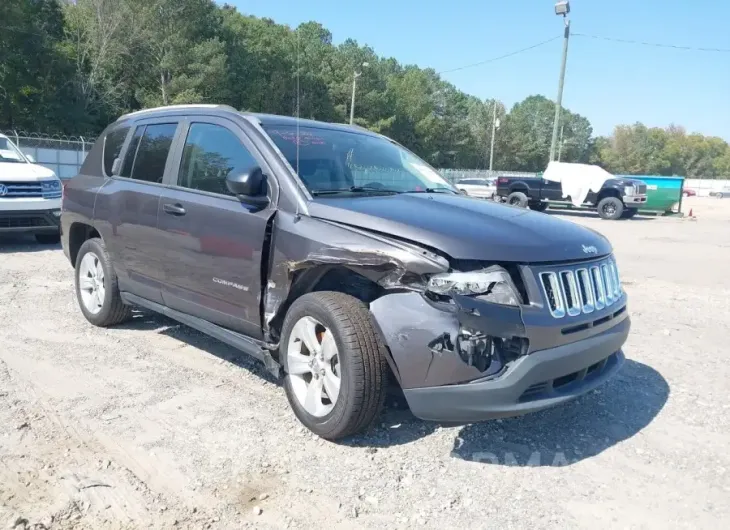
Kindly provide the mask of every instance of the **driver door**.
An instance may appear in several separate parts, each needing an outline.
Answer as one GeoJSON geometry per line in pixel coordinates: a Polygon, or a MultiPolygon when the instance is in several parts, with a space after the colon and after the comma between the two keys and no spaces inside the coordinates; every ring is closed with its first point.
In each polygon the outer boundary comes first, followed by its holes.
{"type": "Polygon", "coordinates": [[[258,164],[272,182],[272,175],[242,129],[236,124],[227,120],[209,117],[192,117],[185,121],[175,153],[175,167],[160,200],[157,224],[165,236],[165,281],[162,291],[163,302],[169,307],[253,337],[261,337],[260,299],[261,295],[261,261],[267,223],[274,211],[272,203],[263,209],[243,203],[228,191],[225,180],[229,173],[242,172],[258,164]]]}

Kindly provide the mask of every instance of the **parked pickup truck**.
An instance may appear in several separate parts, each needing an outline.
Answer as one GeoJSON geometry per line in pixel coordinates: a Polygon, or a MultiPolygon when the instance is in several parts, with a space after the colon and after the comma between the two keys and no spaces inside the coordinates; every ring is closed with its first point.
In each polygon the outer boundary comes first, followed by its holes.
{"type": "MultiPolygon", "coordinates": [[[[589,191],[580,206],[596,209],[600,218],[613,220],[621,218],[632,218],[646,201],[646,184],[638,180],[619,178],[607,178],[598,191],[589,191]]],[[[497,179],[497,199],[514,206],[525,207],[538,211],[544,211],[548,206],[548,202],[556,202],[571,203],[571,197],[565,197],[563,182],[547,180],[540,176],[534,177],[520,177],[502,176],[497,179]]]]}
{"type": "MultiPolygon", "coordinates": [[[[244,113],[225,106],[185,105],[146,110],[123,116],[101,134],[76,177],[66,183],[61,220],[63,249],[75,269],[75,291],[82,314],[95,326],[111,326],[132,318],[132,306],[163,314],[240,349],[261,361],[281,381],[292,409],[301,422],[317,435],[333,440],[363,431],[379,416],[389,379],[401,387],[414,416],[429,420],[464,423],[526,413],[566,402],[600,385],[619,370],[630,325],[627,304],[610,243],[598,233],[567,221],[463,196],[426,163],[389,138],[360,128],[278,116],[244,113]]],[[[214,405],[224,407],[261,407],[241,401],[214,405]]]]}

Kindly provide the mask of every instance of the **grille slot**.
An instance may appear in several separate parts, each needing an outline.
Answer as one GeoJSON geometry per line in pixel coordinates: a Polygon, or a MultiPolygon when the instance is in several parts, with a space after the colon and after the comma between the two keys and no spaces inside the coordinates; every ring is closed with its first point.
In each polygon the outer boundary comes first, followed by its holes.
{"type": "Polygon", "coordinates": [[[562,318],[567,315],[574,316],[591,313],[597,310],[601,310],[612,305],[622,298],[622,291],[616,265],[612,257],[590,266],[564,270],[558,272],[548,271],[538,273],[551,315],[556,318],[562,318]]]}

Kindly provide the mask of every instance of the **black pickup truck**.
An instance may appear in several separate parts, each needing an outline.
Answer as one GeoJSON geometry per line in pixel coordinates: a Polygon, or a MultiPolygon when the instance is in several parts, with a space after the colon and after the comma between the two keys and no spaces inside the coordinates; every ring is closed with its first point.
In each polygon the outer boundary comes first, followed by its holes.
{"type": "MultiPolygon", "coordinates": [[[[604,219],[615,220],[621,218],[631,218],[637,213],[640,206],[646,202],[646,186],[644,182],[632,179],[614,178],[606,180],[597,194],[590,190],[582,206],[596,209],[599,216],[604,219]]],[[[560,182],[544,180],[541,176],[531,177],[518,177],[502,176],[497,179],[496,199],[514,206],[525,207],[538,211],[544,211],[548,206],[548,202],[570,203],[569,198],[563,197],[562,187],[560,182]]]]}

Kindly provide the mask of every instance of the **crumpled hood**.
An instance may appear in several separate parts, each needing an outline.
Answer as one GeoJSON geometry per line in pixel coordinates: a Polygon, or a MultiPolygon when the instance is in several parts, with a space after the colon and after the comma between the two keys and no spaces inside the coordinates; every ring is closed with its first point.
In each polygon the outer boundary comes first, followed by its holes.
{"type": "Polygon", "coordinates": [[[8,162],[0,162],[0,182],[12,182],[35,181],[56,178],[55,172],[43,166],[36,164],[8,162]]]}
{"type": "Polygon", "coordinates": [[[383,196],[367,196],[314,199],[309,205],[309,212],[312,217],[333,221],[394,236],[437,249],[456,259],[528,263],[577,260],[606,255],[612,252],[612,247],[606,238],[591,229],[549,215],[478,199],[469,198],[461,195],[429,194],[424,193],[383,196]]]}

